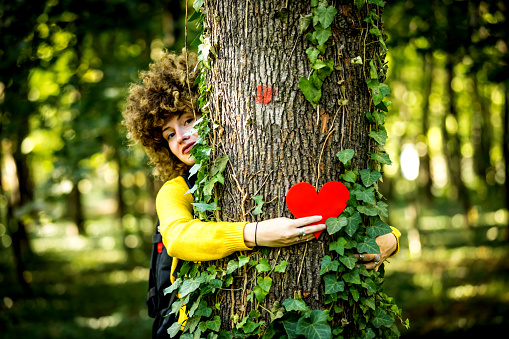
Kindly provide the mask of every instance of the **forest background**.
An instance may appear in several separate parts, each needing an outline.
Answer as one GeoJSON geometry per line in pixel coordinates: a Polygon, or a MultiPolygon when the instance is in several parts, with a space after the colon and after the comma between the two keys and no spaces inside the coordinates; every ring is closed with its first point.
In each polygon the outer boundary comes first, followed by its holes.
{"type": "MultiPolygon", "coordinates": [[[[120,120],[128,85],[165,49],[180,51],[185,44],[185,1],[90,0],[0,1],[0,103],[1,137],[0,256],[0,326],[3,338],[148,338],[152,321],[147,315],[144,303],[148,276],[148,264],[155,219],[154,199],[157,189],[142,149],[129,147],[120,120]]],[[[386,28],[389,68],[386,82],[391,88],[389,116],[386,125],[389,137],[386,148],[394,164],[384,167],[384,183],[380,186],[389,206],[389,223],[402,230],[401,251],[387,266],[385,289],[403,309],[403,318],[410,318],[411,329],[401,328],[403,338],[471,337],[503,331],[509,322],[509,267],[508,254],[509,159],[508,44],[507,4],[502,1],[405,1],[388,2],[383,16],[386,28]]],[[[198,33],[193,22],[187,25],[187,40],[190,45],[198,33]]],[[[194,13],[189,0],[188,15],[194,13]]]]}

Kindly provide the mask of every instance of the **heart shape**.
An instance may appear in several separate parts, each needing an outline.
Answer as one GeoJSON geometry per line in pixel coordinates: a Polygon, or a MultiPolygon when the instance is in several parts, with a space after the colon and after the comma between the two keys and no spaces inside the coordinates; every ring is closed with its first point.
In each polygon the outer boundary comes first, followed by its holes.
{"type": "MultiPolygon", "coordinates": [[[[329,218],[334,217],[338,217],[346,207],[349,199],[349,192],[346,186],[340,182],[336,181],[330,181],[323,185],[318,194],[311,184],[305,182],[301,182],[294,185],[289,189],[286,195],[286,205],[295,218],[300,218],[308,216],[321,215],[322,221],[310,225],[324,223],[329,218]]],[[[320,235],[323,231],[314,232],[315,237],[318,239],[320,235]]]]}

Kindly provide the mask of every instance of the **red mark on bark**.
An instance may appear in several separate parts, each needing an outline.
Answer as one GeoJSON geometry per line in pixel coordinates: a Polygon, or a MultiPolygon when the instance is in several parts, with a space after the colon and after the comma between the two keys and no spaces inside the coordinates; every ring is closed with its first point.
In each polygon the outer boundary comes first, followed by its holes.
{"type": "Polygon", "coordinates": [[[260,104],[266,104],[270,103],[272,99],[272,95],[276,95],[276,92],[269,86],[262,85],[258,85],[257,88],[256,102],[260,104]]]}

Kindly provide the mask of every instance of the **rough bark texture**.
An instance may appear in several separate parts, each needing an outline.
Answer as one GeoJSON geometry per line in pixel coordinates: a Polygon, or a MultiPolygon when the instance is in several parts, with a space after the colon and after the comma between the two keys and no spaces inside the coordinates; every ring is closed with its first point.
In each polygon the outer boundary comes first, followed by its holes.
{"type": "MultiPolygon", "coordinates": [[[[353,5],[333,4],[338,11],[333,26],[333,36],[329,39],[326,59],[334,59],[336,71],[324,82],[320,104],[316,110],[306,100],[298,86],[299,78],[310,74],[311,68],[305,51],[311,44],[299,32],[298,25],[300,16],[311,12],[309,1],[284,1],[262,0],[257,1],[211,0],[206,2],[208,33],[217,53],[208,79],[213,88],[212,101],[212,119],[219,122],[222,129],[218,153],[226,153],[230,159],[224,189],[220,194],[221,216],[223,220],[240,221],[264,220],[281,216],[292,217],[285,205],[285,194],[293,184],[303,181],[310,183],[319,189],[325,182],[338,179],[343,170],[335,154],[340,150],[350,148],[356,151],[352,164],[359,169],[367,168],[369,157],[369,125],[365,115],[372,105],[365,80],[368,67],[350,63],[351,59],[361,55],[362,60],[373,58],[376,44],[368,44],[372,39],[363,20],[367,16],[366,7],[360,14],[353,5]],[[255,217],[251,213],[255,205],[252,197],[261,194],[265,203],[262,214],[255,217]],[[339,99],[349,99],[346,107],[339,104],[339,99]]],[[[272,266],[284,259],[289,262],[285,274],[272,273],[273,282],[270,294],[261,305],[270,310],[275,300],[283,301],[298,292],[312,309],[324,309],[323,284],[319,273],[321,259],[328,251],[329,236],[324,231],[319,240],[300,245],[272,250],[268,257],[272,266]]],[[[254,306],[245,300],[249,290],[253,289],[253,268],[236,280],[232,290],[221,295],[221,313],[224,329],[229,328],[231,314],[245,315],[254,306]]]]}

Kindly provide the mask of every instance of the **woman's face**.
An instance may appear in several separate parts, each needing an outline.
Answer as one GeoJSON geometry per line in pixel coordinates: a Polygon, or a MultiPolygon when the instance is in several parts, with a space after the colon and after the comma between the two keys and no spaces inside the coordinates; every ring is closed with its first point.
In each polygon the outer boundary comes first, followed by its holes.
{"type": "Polygon", "coordinates": [[[191,160],[189,153],[195,143],[197,137],[196,133],[192,134],[192,129],[197,119],[199,119],[201,115],[197,115],[195,120],[194,114],[192,113],[184,113],[180,115],[175,115],[164,124],[162,128],[162,136],[168,143],[170,149],[173,154],[184,163],[191,166],[196,162],[192,158],[191,160]]]}

